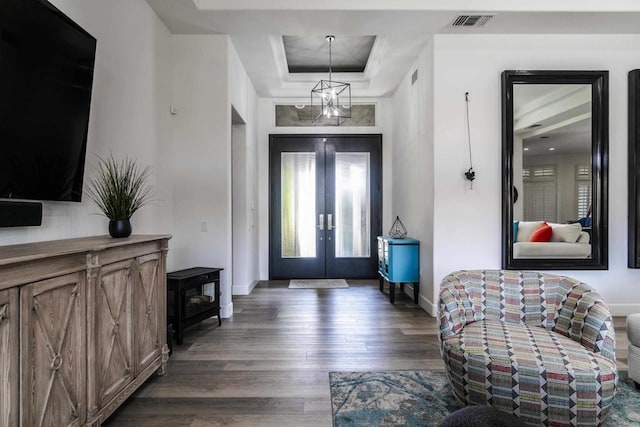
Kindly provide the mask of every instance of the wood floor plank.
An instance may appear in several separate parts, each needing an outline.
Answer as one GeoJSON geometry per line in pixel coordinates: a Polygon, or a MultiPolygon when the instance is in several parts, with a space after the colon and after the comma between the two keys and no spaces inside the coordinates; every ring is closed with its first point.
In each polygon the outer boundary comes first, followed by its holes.
{"type": "Polygon", "coordinates": [[[259,397],[195,397],[191,396],[183,397],[146,398],[138,396],[128,403],[124,412],[128,409],[137,414],[159,416],[169,416],[182,415],[187,417],[204,416],[231,415],[239,414],[246,415],[304,415],[304,398],[295,397],[291,398],[259,397]]]}
{"type": "MultiPolygon", "coordinates": [[[[218,326],[217,319],[210,319],[187,330],[182,345],[176,345],[165,376],[152,378],[106,422],[104,426],[203,427],[220,426],[245,427],[332,426],[329,385],[329,371],[445,370],[439,351],[437,321],[413,303],[412,298],[397,291],[395,304],[390,304],[387,287],[384,294],[378,291],[378,281],[349,281],[350,288],[324,290],[302,289],[288,289],[288,281],[261,282],[248,296],[234,296],[234,315],[218,326]]],[[[626,369],[626,327],[624,318],[614,318],[618,348],[618,367],[626,369]]]]}
{"type": "Polygon", "coordinates": [[[178,394],[181,398],[194,397],[289,397],[323,397],[329,385],[329,380],[325,371],[295,370],[293,371],[223,371],[199,374],[179,374],[168,380],[160,379],[151,383],[140,392],[138,397],[155,397],[162,398],[178,394]],[[228,384],[236,384],[232,389],[228,384]]]}
{"type": "Polygon", "coordinates": [[[360,359],[349,359],[348,355],[343,358],[337,360],[333,358],[293,361],[234,361],[228,363],[226,369],[238,369],[264,371],[266,368],[274,371],[286,371],[292,369],[321,370],[325,372],[340,371],[352,371],[396,369],[399,370],[414,370],[425,369],[426,365],[432,370],[444,370],[444,366],[441,363],[440,356],[436,359],[430,360],[426,358],[411,360],[396,358],[390,358],[384,359],[374,358],[366,360],[360,359]]]}

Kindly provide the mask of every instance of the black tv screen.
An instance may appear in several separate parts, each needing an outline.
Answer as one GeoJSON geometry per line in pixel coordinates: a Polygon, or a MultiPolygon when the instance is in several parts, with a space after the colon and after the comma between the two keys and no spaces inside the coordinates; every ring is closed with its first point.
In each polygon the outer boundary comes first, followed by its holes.
{"type": "Polygon", "coordinates": [[[96,44],[96,39],[45,0],[0,0],[0,198],[40,200],[81,201],[90,105],[96,44]]]}

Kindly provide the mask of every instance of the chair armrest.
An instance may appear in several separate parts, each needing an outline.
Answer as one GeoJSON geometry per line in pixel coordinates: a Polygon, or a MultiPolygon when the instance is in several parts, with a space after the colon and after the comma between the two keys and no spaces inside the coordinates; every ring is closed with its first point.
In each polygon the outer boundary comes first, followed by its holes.
{"type": "Polygon", "coordinates": [[[440,334],[440,339],[443,340],[458,333],[467,323],[464,302],[465,298],[468,305],[468,296],[464,288],[458,279],[450,276],[444,279],[441,285],[438,319],[438,323],[440,334]],[[447,280],[452,278],[456,283],[447,280]]]}
{"type": "Polygon", "coordinates": [[[579,283],[569,292],[561,307],[553,330],[571,338],[595,353],[599,353],[615,362],[615,335],[612,318],[609,310],[599,294],[583,283],[579,283]]]}
{"type": "Polygon", "coordinates": [[[606,305],[602,302],[598,302],[590,308],[584,322],[584,326],[580,342],[584,346],[614,361],[616,360],[615,353],[616,344],[615,341],[615,334],[612,317],[606,305]]]}

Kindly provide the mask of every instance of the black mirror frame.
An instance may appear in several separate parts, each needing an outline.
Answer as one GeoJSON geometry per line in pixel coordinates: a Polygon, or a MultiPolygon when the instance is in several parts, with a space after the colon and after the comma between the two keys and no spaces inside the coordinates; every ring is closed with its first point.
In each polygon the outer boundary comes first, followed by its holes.
{"type": "Polygon", "coordinates": [[[640,70],[636,69],[629,72],[628,77],[628,178],[628,268],[640,268],[640,181],[640,139],[640,70]]]}
{"type": "Polygon", "coordinates": [[[502,164],[503,168],[502,189],[502,269],[541,270],[608,270],[608,71],[581,71],[539,70],[533,71],[507,70],[502,72],[502,164]],[[513,254],[513,194],[511,190],[513,186],[513,84],[590,84],[592,88],[592,229],[591,237],[592,258],[584,259],[543,258],[537,259],[514,259],[513,254]]]}

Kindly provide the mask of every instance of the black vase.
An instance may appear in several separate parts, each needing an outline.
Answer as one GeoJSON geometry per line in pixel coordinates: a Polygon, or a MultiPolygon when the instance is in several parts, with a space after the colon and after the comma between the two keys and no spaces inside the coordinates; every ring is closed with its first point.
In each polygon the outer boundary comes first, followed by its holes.
{"type": "Polygon", "coordinates": [[[122,238],[130,236],[132,231],[132,227],[129,219],[124,219],[122,220],[110,220],[109,225],[109,231],[110,235],[114,238],[122,238]]]}

